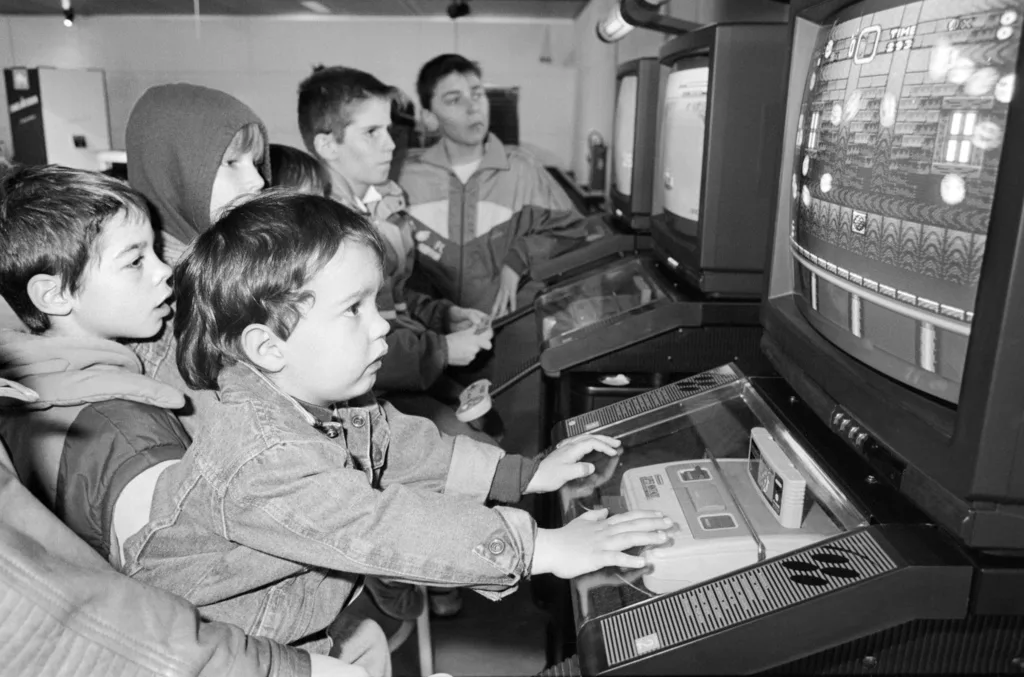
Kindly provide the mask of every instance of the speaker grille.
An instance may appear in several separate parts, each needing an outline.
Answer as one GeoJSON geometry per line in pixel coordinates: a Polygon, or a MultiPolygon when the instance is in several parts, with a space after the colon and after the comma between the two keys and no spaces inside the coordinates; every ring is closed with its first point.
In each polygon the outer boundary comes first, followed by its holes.
{"type": "Polygon", "coordinates": [[[897,566],[869,532],[855,532],[826,543],[696,587],[661,597],[652,602],[627,609],[600,621],[600,627],[609,668],[630,661],[644,654],[691,641],[734,625],[786,608],[893,570],[897,566]]]}

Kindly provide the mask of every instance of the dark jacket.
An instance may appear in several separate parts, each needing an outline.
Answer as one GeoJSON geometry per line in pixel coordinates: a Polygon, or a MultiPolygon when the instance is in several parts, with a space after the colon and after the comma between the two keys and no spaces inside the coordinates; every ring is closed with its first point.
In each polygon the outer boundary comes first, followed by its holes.
{"type": "MultiPolygon", "coordinates": [[[[175,263],[184,249],[196,236],[210,227],[210,206],[213,183],[225,152],[235,134],[247,124],[257,123],[267,139],[266,129],[257,115],[246,105],[224,92],[190,84],[178,83],[152,87],[146,91],[132,109],[126,128],[126,146],[129,182],[132,187],[144,195],[153,208],[153,221],[161,236],[164,260],[175,263]]],[[[269,185],[270,179],[269,145],[265,144],[265,154],[257,167],[269,185]]]]}
{"type": "Polygon", "coordinates": [[[10,677],[86,677],[96,675],[107,677],[306,677],[311,673],[308,653],[262,638],[245,636],[239,628],[227,624],[201,621],[194,608],[179,597],[121,576],[52,515],[17,481],[6,453],[0,443],[0,663],[3,674],[10,677]]]}
{"type": "Polygon", "coordinates": [[[421,392],[431,388],[448,365],[447,334],[449,309],[453,306],[452,302],[409,289],[407,285],[416,261],[413,222],[405,212],[405,200],[401,189],[393,182],[371,188],[367,195],[356,199],[342,177],[335,176],[332,182],[333,199],[371,218],[385,245],[384,283],[377,297],[377,306],[382,316],[390,322],[390,329],[387,338],[388,352],[377,375],[375,390],[382,393],[402,391],[421,392]]]}
{"type": "Polygon", "coordinates": [[[17,472],[26,485],[98,553],[114,562],[111,538],[115,504],[126,486],[148,468],[164,462],[180,459],[191,440],[172,411],[183,406],[185,397],[174,388],[143,375],[140,359],[127,347],[105,339],[39,336],[5,329],[0,332],[0,375],[28,386],[41,395],[38,401],[27,404],[6,402],[8,406],[0,410],[0,435],[9,445],[17,472]]]}

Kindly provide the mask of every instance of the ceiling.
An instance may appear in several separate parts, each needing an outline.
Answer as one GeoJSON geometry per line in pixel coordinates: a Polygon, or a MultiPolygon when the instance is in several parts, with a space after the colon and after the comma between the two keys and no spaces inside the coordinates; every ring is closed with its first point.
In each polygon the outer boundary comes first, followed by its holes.
{"type": "MultiPolygon", "coordinates": [[[[473,17],[512,17],[573,18],[587,5],[587,0],[467,0],[473,17]]],[[[397,16],[447,16],[446,9],[452,0],[318,0],[332,15],[397,16]]],[[[156,14],[193,14],[194,0],[71,0],[74,10],[77,15],[156,14]]],[[[293,14],[317,15],[302,5],[300,0],[198,0],[201,14],[220,15],[270,15],[293,14]]],[[[0,0],[0,14],[36,15],[61,13],[61,0],[0,0]]]]}

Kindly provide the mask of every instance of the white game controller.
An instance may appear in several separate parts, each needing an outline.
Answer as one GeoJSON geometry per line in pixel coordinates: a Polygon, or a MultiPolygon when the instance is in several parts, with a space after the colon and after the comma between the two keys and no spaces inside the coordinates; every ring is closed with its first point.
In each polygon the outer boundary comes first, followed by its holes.
{"type": "Polygon", "coordinates": [[[474,382],[463,390],[459,396],[460,404],[455,414],[457,419],[462,422],[469,422],[477,419],[486,414],[492,407],[492,400],[489,393],[491,381],[487,379],[482,379],[474,382]]]}

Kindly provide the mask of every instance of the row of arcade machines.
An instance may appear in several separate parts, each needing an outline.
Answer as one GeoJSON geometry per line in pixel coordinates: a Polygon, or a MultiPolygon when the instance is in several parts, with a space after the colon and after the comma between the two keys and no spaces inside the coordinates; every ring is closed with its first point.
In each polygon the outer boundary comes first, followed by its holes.
{"type": "MultiPolygon", "coordinates": [[[[597,472],[562,489],[551,516],[554,527],[594,508],[661,510],[676,520],[670,543],[648,549],[643,571],[604,570],[571,581],[567,642],[583,675],[784,672],[1013,672],[1024,669],[1024,392],[1019,336],[1024,336],[1024,231],[1024,110],[1014,96],[1024,18],[1021,0],[792,0],[788,25],[717,25],[675,38],[660,53],[653,201],[650,249],[606,251],[588,263],[582,253],[552,277],[533,307],[547,398],[540,426],[545,443],[595,431],[622,439],[622,455],[590,458],[597,472]],[[715,256],[760,239],[767,266],[714,267],[715,256]]],[[[651,108],[639,95],[633,125],[651,108]]],[[[638,170],[637,152],[618,168],[638,170]]]]}

